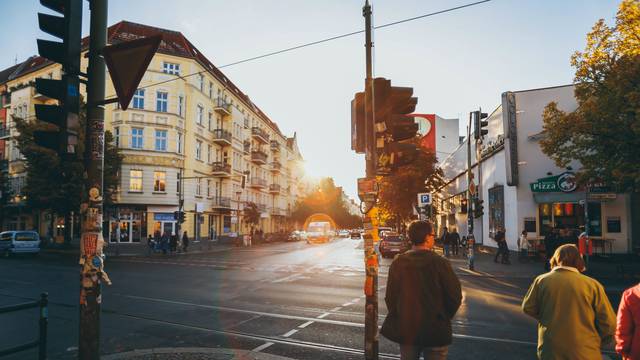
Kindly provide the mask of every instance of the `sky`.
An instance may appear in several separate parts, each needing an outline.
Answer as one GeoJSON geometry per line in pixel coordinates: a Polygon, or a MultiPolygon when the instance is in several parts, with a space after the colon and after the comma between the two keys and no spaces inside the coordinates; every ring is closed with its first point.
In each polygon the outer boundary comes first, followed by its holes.
{"type": "MultiPolygon", "coordinates": [[[[445,118],[461,118],[461,134],[469,112],[480,107],[490,112],[499,105],[502,92],[569,84],[575,74],[570,65],[570,54],[584,48],[586,35],[597,20],[603,17],[609,24],[614,21],[618,0],[493,0],[483,4],[381,29],[375,31],[374,75],[391,79],[393,85],[413,87],[418,100],[416,112],[437,114],[445,118]]],[[[295,132],[310,176],[331,176],[351,197],[356,197],[356,178],[364,176],[364,157],[350,150],[350,102],[354,94],[364,88],[365,66],[364,33],[246,63],[223,68],[223,72],[289,136],[295,132]]],[[[214,65],[220,66],[285,48],[364,29],[362,10],[363,0],[236,0],[232,1],[214,0],[110,0],[108,25],[125,20],[182,32],[214,65]]],[[[38,29],[36,12],[49,12],[35,0],[0,0],[0,33],[5,34],[0,59],[0,70],[37,53],[36,39],[49,37],[38,29]]],[[[375,26],[475,2],[470,0],[372,0],[375,26]]],[[[84,11],[83,26],[85,36],[89,32],[89,3],[83,0],[84,11]]]]}

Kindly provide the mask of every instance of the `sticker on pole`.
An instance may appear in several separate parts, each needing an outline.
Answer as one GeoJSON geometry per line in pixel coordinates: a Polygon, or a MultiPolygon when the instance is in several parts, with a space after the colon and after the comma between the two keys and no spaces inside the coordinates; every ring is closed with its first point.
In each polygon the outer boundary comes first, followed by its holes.
{"type": "Polygon", "coordinates": [[[432,199],[431,193],[419,193],[417,197],[418,197],[418,205],[420,206],[431,205],[432,199]]]}
{"type": "Polygon", "coordinates": [[[100,234],[91,232],[89,233],[85,233],[82,235],[81,242],[82,255],[87,256],[87,257],[96,255],[99,235],[100,234]]]}

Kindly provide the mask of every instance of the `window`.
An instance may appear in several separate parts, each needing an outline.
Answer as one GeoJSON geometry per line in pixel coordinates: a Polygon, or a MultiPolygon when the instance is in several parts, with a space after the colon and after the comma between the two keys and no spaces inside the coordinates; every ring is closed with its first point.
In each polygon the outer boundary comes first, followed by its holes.
{"type": "Polygon", "coordinates": [[[212,114],[210,111],[208,114],[208,130],[211,131],[212,129],[212,114]]]}
{"type": "Polygon", "coordinates": [[[209,179],[207,179],[206,187],[206,191],[207,197],[211,197],[211,180],[209,179]]]}
{"type": "Polygon", "coordinates": [[[167,92],[157,91],[157,96],[156,111],[161,112],[167,112],[168,110],[168,94],[167,92]]]}
{"type": "Polygon", "coordinates": [[[134,94],[133,99],[132,107],[135,109],[144,109],[144,102],[145,90],[143,89],[137,89],[134,94]]]}
{"type": "Polygon", "coordinates": [[[114,127],[114,137],[116,149],[120,147],[120,128],[118,127],[114,127]]]}
{"type": "Polygon", "coordinates": [[[196,178],[196,188],[195,192],[196,196],[201,196],[201,178],[196,178]]]}
{"type": "Polygon", "coordinates": [[[505,225],[504,216],[504,190],[503,186],[497,186],[488,190],[489,226],[489,232],[495,232],[499,227],[503,229],[505,225]]]}
{"type": "Polygon", "coordinates": [[[209,82],[209,98],[212,98],[213,94],[213,83],[211,82],[209,82]]]}
{"type": "Polygon", "coordinates": [[[196,121],[198,125],[202,125],[203,121],[204,108],[202,106],[198,105],[197,108],[197,116],[196,121]]]}
{"type": "Polygon", "coordinates": [[[197,160],[201,160],[201,153],[202,143],[201,141],[197,141],[196,143],[195,152],[195,156],[197,160]]]}
{"type": "Polygon", "coordinates": [[[156,130],[155,133],[155,150],[160,151],[166,151],[167,149],[167,131],[165,130],[156,130]]]}
{"type": "Polygon", "coordinates": [[[182,117],[183,116],[184,116],[183,112],[184,100],[184,96],[182,95],[181,94],[178,98],[178,115],[182,117]]]}
{"type": "Polygon", "coordinates": [[[143,188],[142,187],[142,178],[143,174],[142,170],[130,170],[130,182],[129,191],[136,192],[142,192],[143,188]]]}
{"type": "Polygon", "coordinates": [[[180,65],[178,64],[165,62],[164,64],[163,62],[163,72],[168,74],[179,75],[180,73],[180,65]]]}
{"type": "Polygon", "coordinates": [[[180,154],[182,154],[182,139],[183,135],[181,133],[177,133],[176,140],[176,152],[180,154]]]}
{"type": "Polygon", "coordinates": [[[131,131],[131,147],[135,149],[142,149],[143,147],[143,129],[141,128],[132,128],[131,131]]]}
{"type": "Polygon", "coordinates": [[[154,174],[154,192],[165,192],[166,190],[166,172],[160,171],[155,171],[154,174]]]}
{"type": "Polygon", "coordinates": [[[211,163],[212,148],[211,145],[208,144],[207,149],[208,147],[207,162],[210,163],[211,163]]]}
{"type": "Polygon", "coordinates": [[[198,77],[198,88],[201,90],[199,91],[204,91],[204,76],[203,74],[199,74],[198,77]]]}
{"type": "Polygon", "coordinates": [[[181,176],[179,170],[176,174],[176,180],[177,178],[176,185],[176,192],[179,193],[181,188],[180,189],[181,183],[181,176]]]}

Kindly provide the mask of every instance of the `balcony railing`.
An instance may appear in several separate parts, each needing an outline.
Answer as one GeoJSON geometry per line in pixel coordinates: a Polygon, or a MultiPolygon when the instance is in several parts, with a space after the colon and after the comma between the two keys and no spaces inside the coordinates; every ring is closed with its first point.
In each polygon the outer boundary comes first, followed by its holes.
{"type": "Polygon", "coordinates": [[[251,178],[249,184],[251,187],[258,188],[263,188],[267,186],[267,182],[265,179],[254,177],[255,178],[251,178]]]}
{"type": "Polygon", "coordinates": [[[281,147],[280,143],[275,140],[271,140],[270,145],[271,150],[275,152],[279,152],[281,148],[281,147]]]}
{"type": "Polygon", "coordinates": [[[266,153],[260,150],[253,150],[251,153],[251,160],[254,162],[262,164],[266,164],[268,156],[266,153]]]}
{"type": "Polygon", "coordinates": [[[212,200],[212,207],[215,208],[231,208],[231,199],[227,197],[214,197],[212,200]]]}
{"type": "Polygon", "coordinates": [[[280,193],[281,189],[281,185],[279,184],[270,184],[269,187],[269,192],[272,193],[280,193]]]}
{"type": "Polygon", "coordinates": [[[231,165],[227,163],[223,162],[215,162],[213,163],[212,164],[212,172],[214,176],[229,176],[231,173],[231,165]]]}
{"type": "Polygon", "coordinates": [[[250,141],[244,141],[243,145],[243,149],[245,154],[250,154],[251,150],[251,145],[250,141]]]}
{"type": "Polygon", "coordinates": [[[282,208],[276,207],[272,207],[270,210],[271,215],[274,216],[286,216],[287,214],[287,210],[282,208]]]}
{"type": "Polygon", "coordinates": [[[231,108],[230,103],[226,102],[224,98],[218,97],[215,102],[214,111],[215,111],[223,115],[230,115],[231,113],[231,108]]]}
{"type": "Polygon", "coordinates": [[[213,132],[214,142],[215,142],[222,145],[231,145],[232,141],[232,133],[229,131],[222,129],[214,129],[213,132]]]}
{"type": "Polygon", "coordinates": [[[9,138],[11,134],[10,129],[4,127],[0,127],[0,139],[4,139],[9,138]]]}
{"type": "Polygon", "coordinates": [[[257,208],[260,212],[266,212],[267,210],[267,206],[264,204],[256,204],[257,208]]]}
{"type": "Polygon", "coordinates": [[[258,140],[264,143],[268,143],[270,138],[269,134],[264,130],[258,127],[253,127],[252,130],[252,136],[258,140]]]}
{"type": "Polygon", "coordinates": [[[277,172],[281,171],[282,167],[281,163],[280,162],[276,160],[271,163],[271,171],[277,172]]]}

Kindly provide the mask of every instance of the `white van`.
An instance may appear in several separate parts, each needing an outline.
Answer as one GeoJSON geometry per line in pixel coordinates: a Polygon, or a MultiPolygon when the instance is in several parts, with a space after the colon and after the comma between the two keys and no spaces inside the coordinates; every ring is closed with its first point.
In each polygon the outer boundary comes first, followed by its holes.
{"type": "Polygon", "coordinates": [[[40,239],[38,233],[34,231],[6,231],[0,233],[0,253],[7,257],[11,254],[38,254],[40,250],[40,239]]]}

